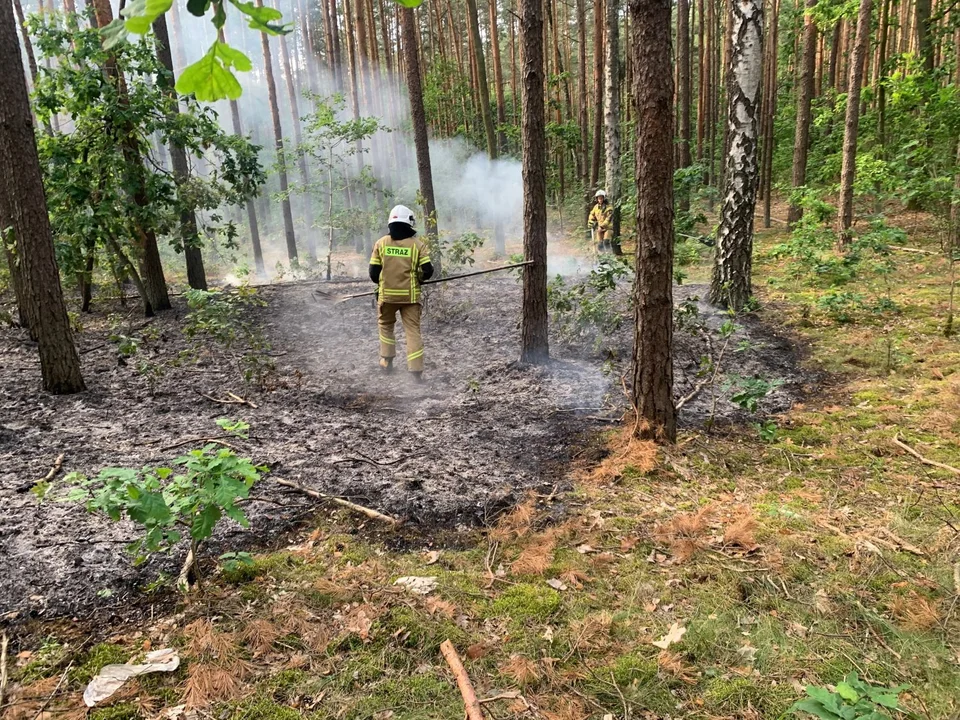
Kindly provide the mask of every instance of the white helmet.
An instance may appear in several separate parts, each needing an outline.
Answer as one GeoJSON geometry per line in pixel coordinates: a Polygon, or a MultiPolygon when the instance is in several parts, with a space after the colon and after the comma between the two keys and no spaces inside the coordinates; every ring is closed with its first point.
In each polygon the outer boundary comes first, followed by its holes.
{"type": "Polygon", "coordinates": [[[607,194],[605,190],[601,189],[596,192],[595,197],[596,198],[604,197],[605,198],[607,194]]]}
{"type": "Polygon", "coordinates": [[[391,210],[388,221],[389,224],[396,222],[402,223],[408,225],[413,229],[415,226],[415,217],[413,212],[405,206],[401,205],[397,205],[391,210]]]}

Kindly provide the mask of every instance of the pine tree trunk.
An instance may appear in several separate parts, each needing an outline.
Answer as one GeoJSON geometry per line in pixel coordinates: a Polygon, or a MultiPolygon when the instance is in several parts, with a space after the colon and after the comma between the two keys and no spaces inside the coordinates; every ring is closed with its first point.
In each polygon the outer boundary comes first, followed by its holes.
{"type": "MultiPolygon", "coordinates": [[[[292,266],[299,262],[288,185],[283,134],[281,124],[277,90],[273,70],[272,53],[269,44],[268,37],[264,32],[261,36],[261,44],[264,66],[264,76],[266,80],[274,135],[274,146],[276,152],[280,190],[282,197],[281,203],[284,225],[284,233],[288,258],[292,266]]],[[[256,7],[263,7],[263,0],[255,0],[256,7]]]]}
{"type": "MultiPolygon", "coordinates": [[[[792,174],[792,185],[795,189],[806,185],[806,170],[810,139],[811,115],[811,105],[813,93],[814,68],[817,40],[817,27],[811,13],[816,6],[817,0],[806,0],[806,10],[803,33],[803,47],[797,89],[797,109],[792,174]]],[[[790,227],[801,219],[803,211],[799,204],[792,200],[788,212],[788,223],[790,227]]]]}
{"type": "Polygon", "coordinates": [[[497,158],[497,144],[490,101],[489,85],[487,79],[486,66],[480,32],[476,0],[466,0],[467,8],[467,17],[471,39],[471,44],[476,75],[476,84],[488,152],[491,158],[497,158]]]}
{"type": "Polygon", "coordinates": [[[578,124],[580,129],[579,180],[585,195],[581,220],[583,224],[583,228],[587,228],[590,209],[590,171],[588,119],[587,101],[589,91],[587,83],[586,24],[586,15],[585,0],[577,0],[576,8],[578,33],[578,124]]]}
{"type": "Polygon", "coordinates": [[[630,0],[634,70],[632,92],[636,121],[635,172],[637,199],[636,281],[634,287],[634,317],[635,331],[633,347],[631,401],[637,413],[637,432],[641,438],[672,442],[676,440],[676,412],[673,396],[673,303],[672,293],[674,229],[673,176],[673,76],[671,70],[671,0],[630,0]]]}
{"type": "Polygon", "coordinates": [[[713,304],[739,311],[746,306],[752,294],[751,275],[754,217],[758,176],[758,126],[760,91],[763,62],[763,16],[761,0],[737,0],[731,4],[732,20],[732,36],[728,84],[728,109],[727,130],[730,140],[726,159],[723,203],[718,233],[710,299],[713,304]]]}
{"type": "Polygon", "coordinates": [[[12,254],[11,274],[16,276],[15,286],[19,306],[28,308],[24,314],[30,323],[28,330],[38,343],[43,389],[56,394],[68,394],[85,390],[78,354],[75,348],[57,266],[30,106],[17,36],[16,21],[11,3],[0,1],[0,65],[4,70],[0,77],[0,168],[0,232],[6,236],[2,238],[9,259],[12,254]]]}
{"type": "MultiPolygon", "coordinates": [[[[142,300],[145,316],[150,316],[156,311],[163,311],[171,308],[160,256],[155,230],[137,225],[136,231],[139,254],[139,277],[144,289],[142,300]]],[[[131,193],[134,204],[141,208],[146,208],[150,205],[146,189],[147,179],[139,136],[134,132],[129,119],[122,115],[111,128],[122,148],[132,187],[131,193]]],[[[107,76],[115,84],[120,103],[125,106],[128,102],[126,83],[122,74],[117,71],[115,57],[109,56],[104,69],[107,76]]],[[[113,19],[112,9],[108,0],[94,0],[93,4],[97,26],[104,29],[113,19]]]]}
{"type": "Polygon", "coordinates": [[[830,57],[828,75],[828,85],[836,91],[839,91],[838,75],[839,53],[843,21],[839,19],[834,27],[831,42],[830,57]]]}
{"type": "Polygon", "coordinates": [[[698,162],[702,161],[704,154],[704,141],[705,137],[707,96],[706,91],[707,86],[706,65],[704,6],[704,0],[698,0],[698,95],[697,118],[697,147],[696,158],[698,162]]]}
{"type": "MultiPolygon", "coordinates": [[[[692,100],[690,22],[690,5],[689,0],[678,0],[677,7],[677,30],[679,63],[678,68],[679,130],[679,167],[684,168],[688,167],[692,164],[691,149],[692,140],[691,133],[691,104],[692,100]]],[[[680,200],[681,210],[689,210],[690,201],[689,192],[684,192],[681,196],[680,200]]]]}
{"type": "MultiPolygon", "coordinates": [[[[251,242],[254,259],[256,275],[262,279],[266,279],[266,274],[260,238],[258,222],[254,198],[248,197],[246,201],[246,209],[249,229],[251,236],[251,242]]],[[[231,114],[233,133],[239,137],[243,136],[242,124],[237,100],[231,98],[229,102],[231,114]]],[[[226,43],[226,37],[222,27],[218,34],[220,42],[226,43]]]]}
{"type": "MultiPolygon", "coordinates": [[[[180,238],[183,248],[187,271],[188,285],[194,289],[207,290],[207,285],[201,247],[201,241],[194,212],[186,209],[181,212],[180,223],[180,238]]],[[[157,58],[170,75],[166,78],[158,76],[158,82],[168,97],[170,115],[174,119],[179,113],[179,106],[175,89],[175,75],[165,14],[160,16],[153,22],[153,29],[156,40],[157,58]]],[[[184,146],[171,141],[169,149],[174,178],[179,188],[189,181],[190,167],[184,146]]]]}
{"type": "Polygon", "coordinates": [[[297,92],[294,85],[293,71],[285,36],[280,36],[281,60],[281,72],[285,77],[286,90],[288,95],[291,118],[302,186],[301,203],[305,227],[307,258],[308,263],[313,264],[317,262],[316,243],[313,230],[314,220],[312,209],[313,204],[310,192],[310,175],[308,167],[306,154],[302,149],[302,134],[298,103],[297,92]]]}
{"type": "Polygon", "coordinates": [[[603,71],[604,59],[604,0],[594,0],[595,19],[594,36],[594,128],[592,160],[590,178],[590,186],[587,190],[587,204],[591,204],[593,192],[597,189],[600,173],[604,113],[603,109],[604,99],[603,71]]]}
{"type": "Polygon", "coordinates": [[[331,27],[332,57],[335,69],[335,80],[336,86],[339,92],[343,92],[344,86],[343,68],[340,36],[339,19],[336,0],[329,0],[329,8],[331,27]]]}
{"type": "Polygon", "coordinates": [[[853,222],[853,187],[856,169],[856,157],[860,111],[860,99],[866,56],[869,47],[872,0],[861,0],[857,21],[856,38],[850,70],[848,87],[839,204],[839,240],[841,247],[849,244],[852,240],[851,229],[853,222]]]}
{"type": "Polygon", "coordinates": [[[176,52],[177,68],[181,73],[187,64],[182,37],[179,6],[179,0],[173,0],[171,7],[171,18],[173,33],[173,39],[172,48],[176,52]]]}
{"type": "Polygon", "coordinates": [[[931,0],[916,0],[915,11],[915,20],[918,52],[923,64],[924,70],[928,73],[932,73],[934,68],[934,54],[932,33],[930,28],[931,16],[931,0]]]}
{"type": "Polygon", "coordinates": [[[427,240],[431,247],[431,260],[439,276],[441,266],[440,249],[436,242],[438,235],[437,217],[433,184],[427,125],[423,101],[422,79],[415,27],[415,14],[413,8],[401,7],[400,11],[403,37],[402,45],[416,150],[420,192],[424,202],[424,222],[427,240]]]}
{"type": "Polygon", "coordinates": [[[524,253],[526,260],[535,262],[523,270],[523,297],[521,327],[521,363],[545,364],[549,359],[548,316],[547,309],[547,266],[546,161],[545,120],[544,29],[543,6],[541,0],[519,0],[520,41],[522,48],[522,115],[521,130],[523,193],[524,253]]]}
{"type": "Polygon", "coordinates": [[[608,240],[615,255],[622,255],[619,238],[620,234],[621,171],[620,166],[620,121],[619,0],[606,0],[605,48],[606,52],[605,97],[605,181],[608,197],[612,200],[613,210],[611,236],[608,240]]]}
{"type": "MultiPolygon", "coordinates": [[[[891,0],[883,0],[879,36],[876,97],[877,101],[877,138],[881,148],[881,154],[885,155],[886,145],[886,70],[889,27],[889,13],[891,0]]],[[[956,50],[958,59],[960,59],[960,46],[956,50]]]]}
{"type": "Polygon", "coordinates": [[[506,125],[506,115],[504,89],[504,83],[499,36],[499,17],[497,0],[489,0],[492,53],[496,91],[497,107],[498,145],[498,155],[506,151],[506,135],[503,129],[506,125]]]}

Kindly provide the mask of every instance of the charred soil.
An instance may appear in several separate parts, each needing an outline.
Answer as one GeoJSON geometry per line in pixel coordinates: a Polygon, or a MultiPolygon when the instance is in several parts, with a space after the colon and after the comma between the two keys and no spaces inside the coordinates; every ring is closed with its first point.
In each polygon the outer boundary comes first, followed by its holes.
{"type": "MultiPolygon", "coordinates": [[[[0,532],[0,617],[12,612],[21,619],[73,616],[95,610],[108,618],[125,616],[160,573],[175,573],[180,557],[157,557],[135,569],[123,547],[137,535],[134,525],[96,518],[77,505],[40,501],[29,491],[63,453],[63,470],[94,474],[104,467],[160,466],[221,432],[214,421],[225,416],[250,423],[249,439],[228,441],[272,471],[253,493],[265,500],[249,503],[250,530],[224,523],[209,551],[275,545],[321,506],[272,482],[279,477],[403,518],[401,533],[384,535],[388,545],[413,536],[434,539],[484,525],[530,491],[553,496],[567,487],[567,467],[582,439],[615,422],[628,410],[619,380],[630,358],[629,318],[603,358],[590,349],[556,346],[548,367],[519,366],[519,283],[505,276],[435,288],[427,297],[423,325],[426,347],[426,383],[414,384],[402,365],[387,375],[378,369],[376,314],[368,298],[337,304],[313,296],[315,285],[267,286],[259,292],[267,305],[248,311],[268,342],[273,370],[259,386],[245,385],[237,368],[244,351],[186,339],[182,329],[187,309],[179,297],[173,309],[145,325],[132,308],[110,307],[83,318],[84,330],[77,335],[88,391],[77,396],[55,397],[41,393],[35,349],[22,332],[7,328],[0,333],[0,513],[4,519],[0,532]],[[131,358],[119,355],[116,334],[145,338],[131,358]],[[251,402],[224,404],[210,399],[235,400],[229,393],[251,402]]],[[[741,319],[734,343],[750,345],[732,360],[737,376],[756,375],[785,381],[760,404],[767,414],[786,410],[804,391],[798,353],[791,343],[756,318],[741,319]]],[[[678,398],[688,394],[700,381],[701,359],[709,352],[703,334],[677,334],[675,372],[678,398]]],[[[683,422],[696,425],[712,414],[717,421],[739,422],[745,414],[725,398],[721,379],[685,405],[683,422]]],[[[719,326],[724,315],[699,304],[707,326],[719,326]]],[[[678,289],[678,301],[704,291],[693,286],[678,289]]],[[[330,292],[350,293],[351,285],[331,284],[330,292]]]]}

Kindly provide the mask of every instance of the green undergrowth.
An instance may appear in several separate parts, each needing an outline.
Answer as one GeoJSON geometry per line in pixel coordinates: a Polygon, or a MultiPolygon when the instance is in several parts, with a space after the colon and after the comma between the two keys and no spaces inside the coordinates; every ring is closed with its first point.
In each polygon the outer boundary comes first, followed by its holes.
{"type": "MultiPolygon", "coordinates": [[[[137,680],[137,703],[126,695],[91,716],[106,720],[151,716],[146,709],[186,702],[221,720],[461,718],[462,700],[439,647],[448,638],[457,649],[478,692],[490,717],[600,718],[778,718],[812,686],[832,687],[853,673],[874,686],[909,685],[900,701],[923,718],[950,718],[960,713],[960,565],[960,479],[950,471],[921,463],[894,440],[937,462],[960,467],[960,343],[941,334],[946,285],[943,261],[932,255],[910,256],[891,294],[900,312],[882,320],[868,315],[840,322],[817,303],[816,293],[768,251],[783,235],[760,234],[755,272],[761,319],[796,336],[812,383],[806,401],[776,419],[776,435],[763,440],[752,427],[713,433],[688,429],[673,448],[660,451],[611,435],[611,463],[573,468],[576,486],[561,520],[543,521],[542,499],[532,498],[489,528],[436,555],[417,549],[398,552],[356,533],[350,515],[321,515],[296,547],[255,556],[253,563],[213,577],[206,594],[187,603],[178,615],[127,631],[87,651],[65,680],[64,703],[103,662],[131,657],[147,638],[181,647],[183,670],[137,680]],[[393,584],[398,576],[435,576],[438,588],[425,597],[393,584]]],[[[15,679],[29,684],[62,674],[62,645],[48,637],[16,671],[15,679]]],[[[866,296],[879,291],[867,277],[849,288],[866,296]]],[[[707,259],[690,276],[706,275],[707,259]]]]}

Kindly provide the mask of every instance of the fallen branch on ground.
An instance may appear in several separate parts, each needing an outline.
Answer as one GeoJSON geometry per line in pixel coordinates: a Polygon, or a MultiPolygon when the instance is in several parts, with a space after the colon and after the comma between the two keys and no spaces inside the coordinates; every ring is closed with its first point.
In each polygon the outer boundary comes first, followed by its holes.
{"type": "Polygon", "coordinates": [[[361,453],[357,453],[358,457],[351,457],[333,460],[333,464],[337,464],[351,462],[363,462],[378,467],[384,467],[394,465],[409,459],[406,457],[401,457],[401,458],[385,462],[379,462],[361,453]]]}
{"type": "Polygon", "coordinates": [[[522,696],[519,691],[508,691],[510,692],[501,693],[491,697],[478,699],[478,703],[481,705],[503,700],[514,700],[522,698],[522,696]]]}
{"type": "Polygon", "coordinates": [[[219,399],[203,393],[198,392],[199,395],[204,398],[216,403],[229,405],[232,404],[242,404],[247,405],[254,409],[257,409],[257,405],[250,401],[231,392],[226,392],[230,399],[219,399]]]}
{"type": "Polygon", "coordinates": [[[0,641],[0,707],[4,706],[3,705],[8,678],[7,671],[7,659],[8,637],[4,632],[0,641]]]}
{"type": "MultiPolygon", "coordinates": [[[[183,593],[188,593],[190,589],[190,585],[189,576],[196,563],[196,558],[192,546],[187,555],[176,582],[176,587],[183,593]]],[[[199,577],[199,573],[195,573],[195,577],[199,577]]]]}
{"type": "Polygon", "coordinates": [[[290,488],[314,498],[331,502],[364,515],[369,518],[377,520],[393,525],[397,525],[401,522],[392,516],[386,515],[370,508],[365,507],[349,501],[322,493],[286,480],[274,478],[274,481],[282,486],[290,488]]]}
{"type": "Polygon", "coordinates": [[[52,480],[61,469],[66,454],[62,453],[55,459],[54,464],[46,476],[38,482],[48,482],[52,480]]]}
{"type": "Polygon", "coordinates": [[[35,720],[39,720],[43,716],[46,709],[59,690],[73,665],[73,661],[72,659],[65,669],[53,691],[43,704],[37,713],[35,720]]]}
{"type": "Polygon", "coordinates": [[[952,466],[929,459],[925,457],[901,440],[899,433],[892,440],[896,445],[915,457],[922,463],[930,466],[949,471],[960,476],[960,469],[956,468],[952,466]]]}
{"type": "Polygon", "coordinates": [[[933,251],[916,248],[896,246],[890,245],[887,249],[891,250],[910,253],[930,255],[939,255],[940,253],[933,251]]]}
{"type": "Polygon", "coordinates": [[[218,444],[238,452],[241,451],[237,447],[220,439],[220,437],[232,437],[230,436],[221,436],[219,437],[209,437],[189,438],[167,446],[160,448],[161,452],[173,449],[191,443],[213,443],[218,444]]]}
{"type": "Polygon", "coordinates": [[[483,714],[481,706],[477,698],[471,682],[464,668],[461,660],[449,638],[443,642],[440,647],[442,655],[453,672],[465,705],[467,720],[483,720],[483,714]]]}

